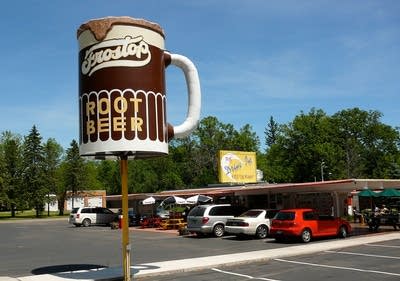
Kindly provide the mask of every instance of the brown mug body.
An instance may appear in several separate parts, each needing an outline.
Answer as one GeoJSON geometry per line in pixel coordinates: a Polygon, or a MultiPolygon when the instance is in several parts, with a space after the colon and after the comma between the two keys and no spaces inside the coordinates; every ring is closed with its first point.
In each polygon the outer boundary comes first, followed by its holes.
{"type": "Polygon", "coordinates": [[[171,62],[171,55],[165,51],[165,43],[163,31],[159,25],[151,22],[125,17],[112,17],[88,21],[78,29],[79,53],[79,107],[80,127],[79,138],[81,155],[102,158],[123,153],[138,158],[168,154],[168,140],[173,134],[173,127],[168,125],[166,114],[166,98],[165,69],[171,62]]]}

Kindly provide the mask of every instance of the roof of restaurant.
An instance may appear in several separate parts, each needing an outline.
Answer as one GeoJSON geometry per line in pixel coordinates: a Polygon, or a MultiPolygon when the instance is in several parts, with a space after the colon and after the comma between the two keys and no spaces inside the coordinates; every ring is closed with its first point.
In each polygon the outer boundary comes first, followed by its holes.
{"type": "MultiPolygon", "coordinates": [[[[212,196],[237,195],[251,195],[299,192],[301,193],[320,192],[349,192],[349,193],[367,188],[375,190],[382,190],[386,188],[400,188],[400,180],[396,179],[345,179],[341,180],[335,180],[301,183],[268,183],[264,182],[247,184],[222,184],[212,185],[202,188],[173,190],[157,192],[158,193],[137,193],[129,194],[127,198],[139,200],[152,196],[158,199],[163,199],[169,196],[176,196],[187,197],[199,194],[212,196]]],[[[110,201],[117,200],[121,200],[121,195],[109,195],[105,197],[110,201]]]]}

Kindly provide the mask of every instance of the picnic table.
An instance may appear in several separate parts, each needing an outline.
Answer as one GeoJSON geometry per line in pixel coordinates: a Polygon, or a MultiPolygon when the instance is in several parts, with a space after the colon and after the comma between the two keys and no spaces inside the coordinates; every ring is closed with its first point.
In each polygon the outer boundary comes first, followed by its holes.
{"type": "Polygon", "coordinates": [[[170,218],[163,220],[160,224],[161,228],[165,230],[170,229],[180,229],[185,227],[186,225],[186,223],[184,219],[182,218],[170,218]]]}

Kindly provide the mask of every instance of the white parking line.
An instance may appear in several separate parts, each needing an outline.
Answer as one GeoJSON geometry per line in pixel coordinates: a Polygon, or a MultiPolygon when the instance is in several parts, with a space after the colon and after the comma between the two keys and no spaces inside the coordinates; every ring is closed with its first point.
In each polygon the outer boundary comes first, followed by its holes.
{"type": "Polygon", "coordinates": [[[260,277],[254,277],[247,275],[237,273],[221,270],[216,268],[212,268],[212,270],[218,272],[226,274],[233,275],[241,277],[244,277],[249,279],[253,279],[269,281],[280,281],[280,280],[264,278],[260,277]]]}
{"type": "Polygon", "coordinates": [[[377,255],[371,254],[359,253],[351,252],[333,251],[326,251],[324,252],[331,253],[341,254],[348,255],[354,255],[359,256],[374,257],[378,258],[395,259],[400,259],[400,257],[395,256],[391,256],[377,255]]]}
{"type": "Polygon", "coordinates": [[[400,246],[383,245],[375,244],[365,244],[365,246],[377,247],[390,248],[400,248],[400,246]]]}
{"type": "Polygon", "coordinates": [[[369,270],[354,268],[338,266],[325,265],[319,264],[310,263],[295,261],[280,259],[273,259],[276,261],[284,262],[289,263],[305,265],[318,267],[329,268],[340,269],[353,271],[370,273],[374,273],[378,274],[396,276],[400,276],[400,273],[396,273],[386,272],[381,271],[369,270]]]}

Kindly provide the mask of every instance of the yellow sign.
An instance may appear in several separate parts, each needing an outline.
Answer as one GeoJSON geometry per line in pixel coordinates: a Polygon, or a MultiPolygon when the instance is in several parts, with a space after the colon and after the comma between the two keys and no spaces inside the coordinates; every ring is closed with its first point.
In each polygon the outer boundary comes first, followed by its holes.
{"type": "Polygon", "coordinates": [[[219,153],[219,181],[222,183],[230,183],[234,182],[243,183],[252,183],[257,181],[256,176],[256,152],[229,151],[221,150],[219,153]]]}

